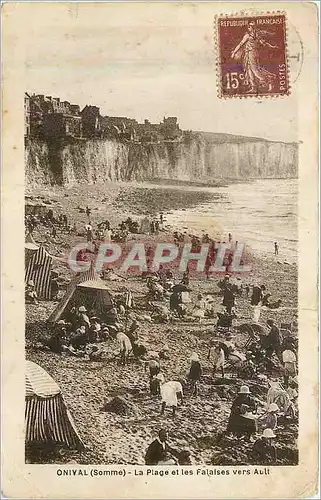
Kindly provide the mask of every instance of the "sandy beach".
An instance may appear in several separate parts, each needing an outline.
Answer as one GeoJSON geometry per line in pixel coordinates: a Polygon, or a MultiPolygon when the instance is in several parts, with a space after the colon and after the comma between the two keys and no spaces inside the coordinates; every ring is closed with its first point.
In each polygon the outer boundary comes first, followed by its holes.
{"type": "MultiPolygon", "coordinates": [[[[170,350],[170,359],[163,362],[162,369],[167,379],[185,380],[189,367],[189,359],[193,351],[199,352],[204,372],[198,397],[192,397],[187,388],[184,404],[178,408],[177,415],[174,420],[169,412],[160,417],[160,399],[150,396],[148,375],[142,362],[134,361],[125,367],[118,365],[116,360],[95,362],[39,350],[36,346],[37,340],[47,334],[46,320],[58,302],[40,302],[39,305],[26,304],[26,359],[37,362],[53,376],[60,386],[80,434],[87,447],[84,452],[61,451],[59,456],[52,456],[52,463],[107,464],[144,464],[144,455],[147,447],[162,426],[168,429],[170,443],[176,448],[190,447],[193,463],[198,464],[246,464],[250,448],[250,443],[240,444],[236,449],[227,441],[221,441],[221,434],[225,430],[232,401],[240,385],[247,383],[256,397],[264,402],[267,390],[267,382],[241,381],[229,372],[223,381],[211,377],[211,367],[207,360],[209,344],[214,334],[214,319],[205,319],[201,325],[191,321],[176,320],[168,324],[155,324],[141,318],[140,339],[152,350],[158,350],[167,343],[170,350]],[[117,395],[124,397],[129,406],[128,415],[103,412],[103,403],[117,395]]],[[[78,186],[70,189],[54,188],[43,188],[26,193],[34,197],[41,195],[44,200],[50,200],[59,212],[66,213],[70,221],[82,227],[88,220],[78,207],[84,207],[84,200],[90,200],[93,224],[108,219],[113,227],[128,216],[133,218],[164,213],[177,209],[193,207],[210,200],[212,195],[196,189],[188,190],[111,184],[102,186],[78,186]]],[[[253,267],[247,281],[255,279],[266,286],[274,299],[282,298],[282,307],[277,310],[262,309],[260,324],[265,327],[267,319],[272,318],[278,325],[291,322],[297,310],[297,265],[285,262],[280,258],[263,257],[251,252],[247,254],[247,262],[253,267]]],[[[294,464],[297,460],[296,438],[297,434],[296,425],[290,424],[278,430],[279,464],[294,464]]],[[[192,279],[190,285],[193,303],[199,292],[213,294],[218,309],[222,301],[217,284],[220,278],[215,276],[208,279],[202,278],[192,279]]],[[[252,311],[249,300],[242,296],[237,299],[237,325],[251,321],[252,311]]],[[[58,235],[58,243],[49,243],[49,250],[54,255],[62,255],[74,242],[74,238],[67,235],[58,235]]],[[[132,291],[134,297],[142,297],[146,291],[146,284],[140,279],[128,279],[124,285],[132,291]]],[[[158,236],[159,241],[172,239],[171,227],[165,227],[166,231],[158,236]]],[[[236,334],[233,340],[241,349],[246,339],[243,334],[236,334]]],[[[109,340],[104,343],[105,353],[112,353],[115,348],[113,341],[109,340]]],[[[125,283],[109,282],[111,291],[117,292],[125,283]]],[[[35,242],[43,241],[43,235],[35,230],[35,242]]],[[[141,317],[148,312],[142,309],[134,312],[141,317]]],[[[181,279],[181,273],[176,272],[176,279],[181,279]]]]}

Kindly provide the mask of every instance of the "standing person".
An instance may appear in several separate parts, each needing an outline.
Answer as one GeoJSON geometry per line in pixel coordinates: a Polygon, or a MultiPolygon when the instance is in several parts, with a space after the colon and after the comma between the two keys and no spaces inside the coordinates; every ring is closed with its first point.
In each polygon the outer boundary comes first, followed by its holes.
{"type": "Polygon", "coordinates": [[[181,293],[179,292],[173,292],[170,296],[170,310],[174,312],[178,315],[179,319],[183,317],[182,304],[181,293]]]}
{"type": "Polygon", "coordinates": [[[296,366],[296,357],[295,353],[291,350],[287,349],[282,352],[282,359],[284,366],[284,385],[286,389],[288,386],[289,381],[289,377],[295,377],[297,373],[296,366]]]}
{"type": "Polygon", "coordinates": [[[275,325],[273,320],[269,319],[268,321],[267,319],[267,324],[270,329],[268,334],[266,338],[265,339],[266,351],[267,357],[271,358],[274,352],[276,353],[280,360],[281,358],[281,350],[282,338],[279,330],[277,326],[275,325]]]}
{"type": "Polygon", "coordinates": [[[257,306],[262,300],[263,294],[262,287],[256,284],[253,287],[251,301],[251,305],[253,306],[257,306]]]}
{"type": "Polygon", "coordinates": [[[277,242],[275,242],[274,245],[274,252],[275,256],[277,256],[279,252],[279,246],[277,242]]]}
{"type": "Polygon", "coordinates": [[[235,306],[235,295],[232,287],[230,283],[227,283],[224,291],[223,300],[223,306],[225,306],[228,314],[231,314],[233,306],[234,308],[235,306]]]}
{"type": "Polygon", "coordinates": [[[191,360],[191,364],[189,372],[188,377],[192,382],[192,396],[197,396],[198,392],[198,384],[202,375],[202,368],[200,363],[198,354],[194,352],[191,357],[190,360],[191,360]]]}
{"type": "Polygon", "coordinates": [[[89,225],[88,223],[85,227],[87,239],[87,242],[92,242],[93,238],[93,232],[91,223],[89,220],[89,225]]]}
{"type": "Polygon", "coordinates": [[[150,233],[153,234],[155,233],[155,223],[153,219],[150,224],[150,233]]]}
{"type": "Polygon", "coordinates": [[[91,210],[87,205],[86,208],[86,214],[89,220],[91,214],[91,210]]]}
{"type": "Polygon", "coordinates": [[[54,224],[53,223],[51,230],[51,234],[52,238],[56,238],[57,234],[57,230],[54,224]]]}
{"type": "Polygon", "coordinates": [[[228,233],[228,240],[230,244],[232,240],[232,234],[230,233],[228,233]]]}
{"type": "Polygon", "coordinates": [[[183,389],[181,383],[177,381],[173,381],[165,382],[165,379],[162,373],[160,373],[156,376],[160,381],[160,390],[162,402],[161,411],[161,415],[163,415],[165,411],[166,406],[172,408],[172,414],[174,418],[177,409],[178,401],[178,396],[182,402],[183,400],[183,389]]]}
{"type": "Polygon", "coordinates": [[[160,366],[159,361],[155,359],[151,359],[146,363],[145,367],[145,371],[147,366],[148,366],[149,370],[149,376],[150,390],[151,394],[156,395],[160,393],[159,384],[159,380],[155,378],[160,372],[160,366]]]}
{"type": "Polygon", "coordinates": [[[160,223],[162,226],[164,221],[163,214],[164,213],[160,213],[160,223]]]}
{"type": "Polygon", "coordinates": [[[160,225],[158,221],[156,219],[155,224],[155,231],[156,237],[159,233],[160,225]]]}
{"type": "Polygon", "coordinates": [[[78,317],[77,319],[79,326],[83,326],[87,329],[88,328],[90,328],[90,321],[88,315],[86,314],[87,312],[87,308],[86,310],[85,306],[80,306],[78,310],[78,317]]]}
{"type": "Polygon", "coordinates": [[[122,332],[118,332],[116,336],[116,338],[119,344],[120,348],[120,364],[127,365],[129,356],[132,351],[132,345],[130,341],[130,340],[126,334],[122,332]]]}
{"type": "Polygon", "coordinates": [[[224,351],[220,345],[216,343],[216,345],[210,347],[208,355],[208,360],[213,362],[212,363],[213,369],[212,374],[214,378],[216,371],[216,370],[220,369],[222,378],[224,378],[225,375],[224,370],[225,356],[224,351]]]}

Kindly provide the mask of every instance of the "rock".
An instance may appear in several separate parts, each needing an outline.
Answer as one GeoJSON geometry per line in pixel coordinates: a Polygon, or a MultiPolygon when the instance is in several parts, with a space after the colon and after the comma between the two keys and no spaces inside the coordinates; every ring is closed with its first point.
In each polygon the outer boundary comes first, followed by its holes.
{"type": "Polygon", "coordinates": [[[105,402],[103,409],[103,411],[114,413],[124,416],[137,416],[139,415],[139,411],[137,407],[132,403],[119,396],[115,396],[111,401],[107,402],[105,402]]]}

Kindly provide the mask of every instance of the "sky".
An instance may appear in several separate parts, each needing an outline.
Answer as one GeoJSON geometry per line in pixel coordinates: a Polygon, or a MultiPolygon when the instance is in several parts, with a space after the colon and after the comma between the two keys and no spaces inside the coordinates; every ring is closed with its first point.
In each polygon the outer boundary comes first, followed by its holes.
{"type": "MultiPolygon", "coordinates": [[[[62,3],[49,15],[30,16],[25,27],[24,50],[26,91],[56,96],[82,106],[89,104],[100,106],[102,115],[133,117],[141,122],[146,118],[153,122],[159,122],[166,116],[177,116],[182,129],[200,130],[260,137],[288,142],[297,140],[297,112],[295,88],[291,96],[277,99],[221,99],[217,97],[216,80],[216,55],[213,37],[213,16],[209,16],[207,12],[200,15],[196,8],[173,10],[173,15],[158,15],[153,11],[139,9],[129,12],[114,5],[106,9],[97,7],[94,16],[83,3],[68,7],[62,3]]],[[[298,52],[299,46],[293,32],[288,42],[294,55],[298,52]]]]}

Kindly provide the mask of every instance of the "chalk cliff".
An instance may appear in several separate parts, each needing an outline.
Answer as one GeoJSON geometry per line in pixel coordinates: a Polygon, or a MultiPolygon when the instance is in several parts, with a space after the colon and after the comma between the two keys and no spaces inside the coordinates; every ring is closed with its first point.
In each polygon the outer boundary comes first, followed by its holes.
{"type": "Polygon", "coordinates": [[[27,139],[25,149],[25,161],[26,181],[28,185],[51,184],[70,185],[80,183],[91,183],[111,181],[139,181],[157,179],[204,180],[262,178],[279,178],[296,177],[298,172],[298,145],[294,143],[273,142],[261,139],[233,136],[226,134],[214,134],[198,132],[185,133],[182,142],[169,142],[146,144],[114,141],[105,139],[79,140],[72,141],[60,140],[48,142],[37,139],[27,139]]]}

